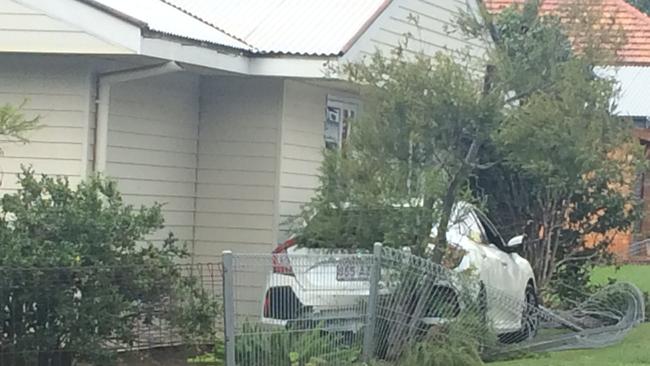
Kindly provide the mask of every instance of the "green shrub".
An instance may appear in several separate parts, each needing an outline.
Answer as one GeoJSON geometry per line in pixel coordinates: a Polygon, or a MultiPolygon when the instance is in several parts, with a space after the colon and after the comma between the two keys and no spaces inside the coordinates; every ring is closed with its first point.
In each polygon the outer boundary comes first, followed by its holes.
{"type": "Polygon", "coordinates": [[[0,289],[0,323],[3,328],[0,337],[0,365],[10,358],[18,364],[33,364],[36,359],[47,364],[57,358],[57,364],[69,364],[76,360],[99,364],[112,363],[114,345],[125,348],[137,341],[139,329],[161,319],[185,335],[212,337],[214,333],[213,315],[217,313],[217,304],[208,297],[194,276],[183,273],[176,261],[189,255],[171,234],[162,244],[145,243],[146,236],[164,227],[160,204],[137,209],[125,203],[116,188],[115,182],[99,177],[90,178],[73,189],[65,179],[45,176],[37,177],[32,170],[25,169],[19,177],[20,189],[15,193],[5,195],[0,201],[0,275],[3,280],[0,289]]]}
{"type": "MultiPolygon", "coordinates": [[[[357,345],[346,342],[341,335],[335,333],[322,331],[317,327],[313,329],[300,329],[269,327],[257,324],[252,324],[246,321],[236,337],[235,356],[238,365],[253,366],[281,365],[298,366],[351,365],[359,359],[360,349],[357,345]]],[[[222,342],[217,342],[212,352],[188,359],[188,362],[193,364],[214,365],[218,366],[225,364],[225,357],[224,346],[222,342]]]]}
{"type": "Polygon", "coordinates": [[[484,363],[481,358],[480,349],[485,339],[478,339],[486,334],[476,330],[481,329],[481,324],[477,321],[467,318],[462,317],[457,321],[453,321],[447,326],[432,334],[421,341],[415,343],[406,350],[397,364],[401,366],[480,366],[484,363]]]}

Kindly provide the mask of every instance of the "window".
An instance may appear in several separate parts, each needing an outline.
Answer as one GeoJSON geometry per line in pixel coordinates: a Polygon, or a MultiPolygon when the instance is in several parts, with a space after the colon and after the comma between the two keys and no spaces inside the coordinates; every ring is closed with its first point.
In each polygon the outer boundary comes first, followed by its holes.
{"type": "Polygon", "coordinates": [[[329,149],[339,149],[344,144],[351,132],[351,122],[357,115],[359,107],[358,102],[350,98],[344,98],[329,96],[327,98],[326,116],[325,120],[324,133],[325,146],[329,149]]]}
{"type": "Polygon", "coordinates": [[[477,210],[474,212],[478,218],[484,231],[483,233],[484,237],[483,239],[485,244],[493,244],[500,248],[505,248],[505,243],[501,236],[496,229],[493,223],[489,220],[485,214],[477,210]]]}

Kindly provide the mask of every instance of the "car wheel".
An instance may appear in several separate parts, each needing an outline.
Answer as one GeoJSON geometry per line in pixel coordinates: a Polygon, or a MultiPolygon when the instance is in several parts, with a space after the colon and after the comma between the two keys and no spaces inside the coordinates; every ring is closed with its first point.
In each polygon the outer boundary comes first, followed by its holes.
{"type": "Polygon", "coordinates": [[[539,315],[537,295],[534,286],[530,282],[525,289],[524,300],[526,304],[523,310],[521,320],[522,325],[519,331],[505,335],[501,338],[504,343],[517,343],[532,339],[536,336],[539,326],[539,315]]]}

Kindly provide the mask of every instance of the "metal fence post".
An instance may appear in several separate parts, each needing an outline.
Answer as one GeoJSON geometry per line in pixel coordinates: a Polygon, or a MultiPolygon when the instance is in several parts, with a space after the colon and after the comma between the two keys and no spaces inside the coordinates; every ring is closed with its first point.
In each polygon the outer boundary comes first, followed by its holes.
{"type": "Polygon", "coordinates": [[[234,285],[233,268],[233,256],[231,251],[222,251],[223,267],[223,286],[224,332],[225,346],[226,366],[235,366],[235,325],[234,302],[234,294],[233,289],[234,285]]]}
{"type": "Polygon", "coordinates": [[[377,318],[377,307],[379,282],[381,275],[381,267],[382,243],[375,243],[373,250],[373,259],[369,283],[369,294],[367,308],[367,322],[364,333],[363,346],[363,362],[369,362],[374,355],[375,338],[375,333],[377,318]]]}

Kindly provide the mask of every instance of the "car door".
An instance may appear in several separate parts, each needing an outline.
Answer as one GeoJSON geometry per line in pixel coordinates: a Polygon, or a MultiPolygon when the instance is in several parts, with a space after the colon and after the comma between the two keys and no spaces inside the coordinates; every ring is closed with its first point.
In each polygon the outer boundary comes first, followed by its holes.
{"type": "Polygon", "coordinates": [[[489,280],[488,285],[492,290],[492,294],[488,293],[488,310],[497,328],[511,330],[516,330],[520,325],[519,319],[520,311],[516,305],[516,302],[523,299],[523,293],[521,289],[519,268],[512,255],[503,251],[505,244],[502,238],[496,230],[494,226],[484,214],[477,212],[477,216],[483,233],[483,240],[487,260],[486,276],[489,280]]]}
{"type": "MultiPolygon", "coordinates": [[[[474,267],[479,276],[480,280],[484,283],[490,282],[487,271],[493,264],[487,262],[486,246],[482,244],[482,232],[479,221],[470,205],[466,207],[462,206],[460,207],[455,207],[447,234],[447,240],[450,245],[454,245],[467,252],[466,256],[456,270],[461,271],[474,267]]],[[[431,235],[435,237],[435,227],[431,235]]]]}

